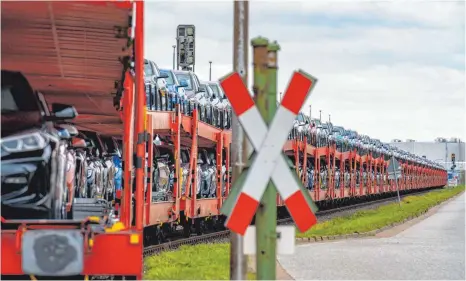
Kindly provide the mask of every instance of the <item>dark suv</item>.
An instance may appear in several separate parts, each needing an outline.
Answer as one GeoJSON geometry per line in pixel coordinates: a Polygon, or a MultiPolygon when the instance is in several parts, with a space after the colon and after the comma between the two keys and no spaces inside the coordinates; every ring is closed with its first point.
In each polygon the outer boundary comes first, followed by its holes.
{"type": "Polygon", "coordinates": [[[65,217],[65,194],[66,146],[60,139],[52,122],[76,118],[77,113],[74,107],[62,104],[52,104],[52,109],[50,113],[41,93],[34,91],[28,81],[21,73],[1,70],[1,137],[0,141],[1,151],[1,207],[2,217],[6,219],[60,219],[65,217]]]}

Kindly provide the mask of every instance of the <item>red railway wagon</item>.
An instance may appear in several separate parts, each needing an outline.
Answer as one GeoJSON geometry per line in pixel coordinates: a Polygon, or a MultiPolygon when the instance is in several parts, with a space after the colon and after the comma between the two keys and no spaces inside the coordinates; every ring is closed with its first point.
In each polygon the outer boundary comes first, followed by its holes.
{"type": "MultiPolygon", "coordinates": [[[[80,115],[74,120],[78,129],[89,130],[119,137],[124,140],[125,151],[124,160],[131,163],[134,145],[139,156],[144,143],[132,141],[144,133],[144,129],[136,125],[133,133],[132,122],[144,119],[143,48],[143,32],[144,2],[120,1],[80,1],[18,2],[8,1],[1,4],[2,18],[2,69],[22,72],[34,89],[44,94],[49,103],[65,103],[74,105],[80,115]],[[135,68],[130,70],[130,63],[134,58],[135,68]],[[123,107],[119,106],[123,91],[123,107]],[[136,25],[131,24],[134,17],[136,25]],[[134,39],[131,35],[134,27],[134,39]]],[[[8,220],[1,218],[1,278],[15,278],[25,275],[32,279],[38,278],[75,276],[86,279],[93,275],[111,275],[142,279],[142,229],[142,208],[136,208],[135,214],[130,214],[131,196],[122,197],[123,221],[112,225],[107,224],[105,218],[89,217],[83,221],[61,220],[8,220]],[[66,239],[68,250],[75,252],[75,256],[65,267],[52,269],[39,265],[38,260],[54,262],[48,254],[35,248],[38,237],[48,237],[55,241],[66,239]],[[129,223],[131,215],[137,217],[135,225],[129,223]]],[[[135,192],[136,201],[143,202],[142,167],[136,166],[137,177],[135,192]]],[[[126,164],[125,172],[130,175],[132,167],[126,164]]],[[[125,181],[126,190],[130,190],[131,181],[125,181]]],[[[55,256],[55,262],[65,262],[59,256],[55,256]]]]}
{"type": "MultiPolygon", "coordinates": [[[[177,106],[175,111],[151,111],[147,113],[147,126],[150,140],[156,135],[172,141],[167,145],[161,145],[171,150],[174,155],[174,185],[172,197],[165,201],[159,202],[151,202],[152,194],[153,178],[149,177],[147,185],[144,218],[146,237],[148,244],[155,239],[159,242],[175,225],[182,225],[186,236],[190,236],[192,226],[198,234],[202,233],[206,223],[220,227],[222,221],[217,221],[221,214],[220,209],[230,189],[230,181],[222,182],[222,163],[224,163],[228,172],[230,167],[230,154],[231,130],[222,130],[199,120],[198,111],[194,110],[191,116],[183,115],[177,106]],[[199,180],[197,170],[199,150],[205,148],[214,150],[216,161],[216,198],[196,198],[196,188],[199,180]],[[182,177],[181,159],[180,152],[184,149],[189,149],[189,171],[184,183],[182,177]],[[226,194],[222,193],[222,184],[226,185],[226,194]],[[186,184],[186,188],[182,191],[182,184],[186,184]]],[[[149,157],[148,162],[149,172],[152,176],[152,161],[154,145],[150,145],[148,152],[149,157]]]]}
{"type": "MultiPolygon", "coordinates": [[[[199,120],[197,110],[193,111],[192,116],[183,115],[177,107],[174,111],[149,111],[146,121],[150,140],[156,135],[165,140],[162,145],[149,145],[148,173],[152,175],[153,169],[152,164],[153,150],[162,147],[170,150],[174,155],[174,186],[172,196],[164,201],[152,202],[153,177],[149,177],[145,198],[144,210],[145,242],[149,244],[162,242],[167,234],[175,230],[177,226],[182,226],[186,236],[190,235],[193,229],[199,234],[210,228],[223,229],[224,216],[219,212],[223,202],[228,195],[231,185],[228,175],[225,184],[225,193],[221,193],[223,180],[221,173],[222,163],[225,163],[227,172],[230,168],[229,151],[231,140],[231,130],[222,130],[199,120]],[[216,159],[216,198],[197,198],[191,194],[196,194],[195,189],[199,180],[197,170],[197,160],[199,156],[199,149],[208,148],[215,151],[216,159]],[[184,150],[189,151],[188,176],[183,183],[180,152],[184,150]],[[187,185],[183,192],[182,184],[187,185]]],[[[283,148],[285,153],[295,161],[294,166],[304,185],[307,186],[307,161],[313,161],[315,175],[319,174],[322,165],[328,165],[328,181],[325,188],[322,181],[318,180],[309,192],[314,201],[321,205],[339,204],[343,200],[369,200],[368,197],[381,196],[396,192],[395,182],[388,179],[388,162],[383,155],[376,157],[370,152],[360,156],[356,150],[342,152],[338,151],[335,144],[328,145],[323,147],[315,147],[309,144],[306,135],[301,141],[297,137],[288,141],[283,148]],[[340,186],[336,184],[335,172],[338,166],[343,172],[345,165],[350,167],[348,172],[352,175],[347,184],[340,186]],[[378,172],[383,178],[370,178],[365,182],[358,183],[354,176],[356,169],[363,173],[363,167],[370,175],[374,171],[378,172]]],[[[412,162],[400,160],[403,168],[401,177],[398,181],[400,191],[431,188],[445,185],[447,180],[446,171],[412,162]]],[[[283,202],[277,195],[277,205],[279,209],[279,214],[287,214],[283,202]]]]}
{"type": "MultiPolygon", "coordinates": [[[[374,157],[370,151],[365,155],[359,155],[356,150],[341,152],[337,151],[335,144],[323,147],[315,147],[309,144],[306,137],[302,140],[289,140],[284,148],[286,154],[293,155],[295,162],[295,167],[304,167],[301,178],[304,184],[307,180],[307,176],[306,163],[309,158],[313,161],[316,175],[321,168],[322,162],[330,167],[329,172],[328,187],[323,189],[321,180],[316,181],[315,188],[311,191],[311,197],[317,202],[382,194],[396,191],[395,180],[388,180],[388,170],[389,160],[385,160],[384,156],[374,157]],[[383,177],[379,180],[372,178],[368,179],[366,183],[357,185],[353,172],[358,170],[362,173],[365,166],[369,175],[374,171],[379,172],[383,177]],[[335,182],[335,167],[344,172],[345,165],[349,166],[349,174],[352,175],[347,185],[337,188],[335,182]]],[[[429,167],[413,161],[406,161],[400,160],[402,168],[401,173],[401,179],[398,180],[398,186],[400,191],[444,186],[447,182],[447,173],[445,170],[433,167],[429,167]]]]}

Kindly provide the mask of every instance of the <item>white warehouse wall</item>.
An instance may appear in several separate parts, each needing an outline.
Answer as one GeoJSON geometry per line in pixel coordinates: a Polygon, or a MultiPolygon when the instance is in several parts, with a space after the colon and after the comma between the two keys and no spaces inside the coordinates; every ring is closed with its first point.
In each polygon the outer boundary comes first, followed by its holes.
{"type": "Polygon", "coordinates": [[[447,169],[451,169],[451,154],[454,153],[456,158],[455,162],[458,170],[464,170],[466,167],[464,167],[465,157],[465,143],[463,142],[458,143],[448,142],[443,143],[437,142],[394,142],[389,144],[404,150],[420,156],[426,156],[427,159],[431,160],[443,165],[447,169]]]}

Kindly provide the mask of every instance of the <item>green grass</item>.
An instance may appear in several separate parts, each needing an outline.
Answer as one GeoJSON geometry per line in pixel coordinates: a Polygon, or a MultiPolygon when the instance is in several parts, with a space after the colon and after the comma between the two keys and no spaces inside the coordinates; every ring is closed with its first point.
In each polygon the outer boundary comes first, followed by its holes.
{"type": "MultiPolygon", "coordinates": [[[[164,252],[159,255],[146,258],[145,263],[146,273],[144,277],[145,280],[229,280],[229,249],[230,245],[226,243],[220,243],[218,244],[204,244],[192,246],[181,246],[177,251],[164,252]]],[[[360,233],[370,231],[401,221],[411,216],[419,214],[440,203],[465,190],[464,186],[451,188],[433,191],[423,195],[413,196],[408,196],[403,198],[401,210],[398,203],[386,205],[373,210],[363,211],[358,212],[350,216],[333,219],[325,222],[319,223],[309,231],[304,233],[297,233],[296,237],[309,237],[348,234],[357,232],[360,233]]],[[[255,273],[248,273],[248,280],[255,280],[255,273]]]]}
{"type": "MultiPolygon", "coordinates": [[[[230,245],[226,243],[221,243],[217,244],[203,244],[191,246],[181,246],[177,251],[165,252],[159,255],[151,257],[145,259],[145,266],[147,269],[144,279],[147,280],[229,280],[229,253],[230,245]]],[[[255,273],[248,273],[248,280],[255,280],[255,273]]]]}
{"type": "Polygon", "coordinates": [[[391,224],[401,222],[410,217],[421,214],[432,207],[464,191],[465,186],[460,186],[453,188],[448,188],[437,190],[421,195],[407,196],[402,199],[401,209],[398,202],[382,206],[376,209],[360,211],[348,216],[335,218],[325,222],[319,223],[308,231],[303,233],[297,233],[295,237],[309,237],[328,236],[367,232],[381,228],[391,224]]]}

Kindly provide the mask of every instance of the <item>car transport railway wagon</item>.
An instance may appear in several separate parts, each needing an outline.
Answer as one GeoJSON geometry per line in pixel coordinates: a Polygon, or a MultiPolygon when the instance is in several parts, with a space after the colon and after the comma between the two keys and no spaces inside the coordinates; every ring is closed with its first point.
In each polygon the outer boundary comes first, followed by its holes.
{"type": "MultiPolygon", "coordinates": [[[[112,158],[117,156],[111,149],[124,145],[123,164],[124,173],[131,175],[134,151],[136,163],[143,153],[144,143],[139,141],[145,127],[136,125],[145,119],[145,100],[143,76],[143,2],[117,1],[81,1],[50,1],[46,2],[2,2],[1,9],[2,108],[1,227],[1,278],[48,279],[55,277],[66,279],[71,275],[85,280],[91,276],[111,275],[142,279],[142,207],[131,209],[131,194],[115,194],[120,200],[120,221],[114,220],[111,214],[112,193],[99,189],[103,186],[112,191],[114,174],[112,158]],[[103,195],[91,198],[84,191],[88,189],[84,167],[97,164],[97,157],[104,159],[93,183],[100,182],[96,189],[88,188],[103,195]]],[[[130,193],[134,188],[135,202],[143,202],[143,179],[142,166],[135,165],[135,181],[125,180],[123,184],[130,193]]]]}
{"type": "MultiPolygon", "coordinates": [[[[2,70],[1,265],[2,278],[46,279],[76,277],[84,279],[94,276],[111,276],[142,279],[143,247],[166,241],[171,236],[188,236],[223,229],[225,219],[220,210],[231,190],[230,155],[232,110],[217,81],[200,82],[194,72],[159,71],[156,63],[144,58],[144,2],[121,1],[43,2],[2,2],[2,70]],[[172,74],[171,83],[162,82],[172,74]]],[[[321,207],[337,206],[396,194],[396,181],[389,177],[388,166],[391,156],[401,164],[397,182],[401,193],[446,185],[447,172],[434,163],[350,130],[319,122],[300,112],[283,150],[289,159],[290,169],[295,170],[314,201],[321,207]]],[[[277,196],[278,216],[288,216],[283,200],[277,196]]]]}

